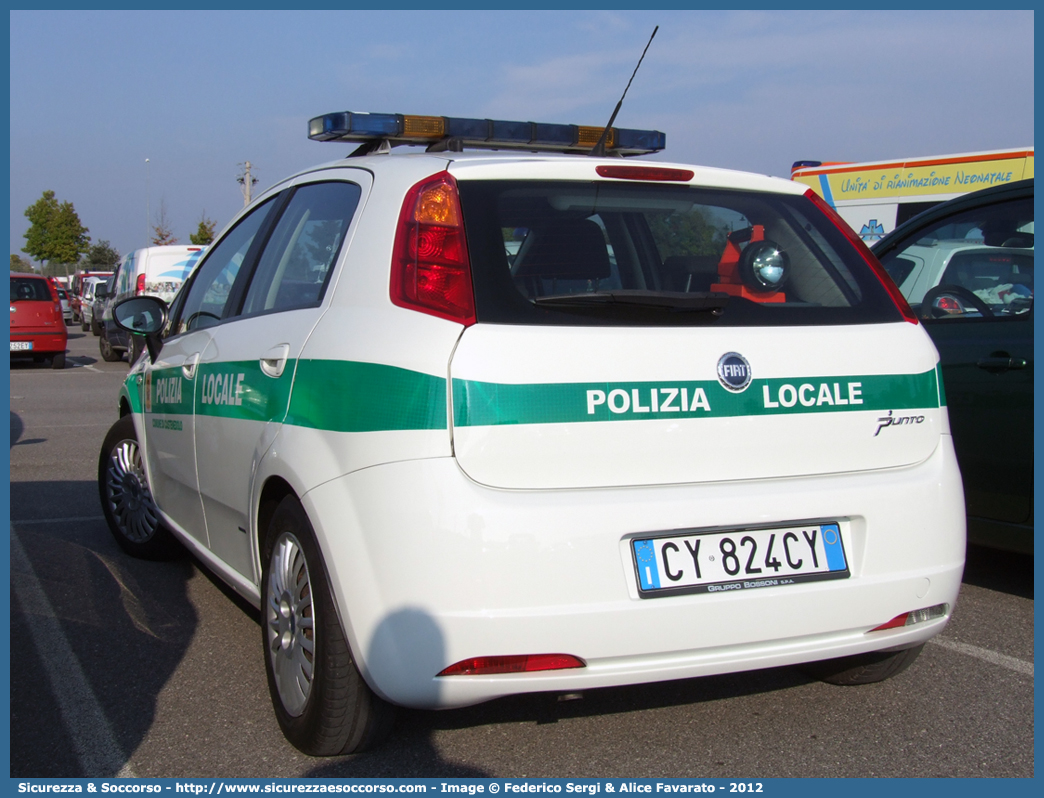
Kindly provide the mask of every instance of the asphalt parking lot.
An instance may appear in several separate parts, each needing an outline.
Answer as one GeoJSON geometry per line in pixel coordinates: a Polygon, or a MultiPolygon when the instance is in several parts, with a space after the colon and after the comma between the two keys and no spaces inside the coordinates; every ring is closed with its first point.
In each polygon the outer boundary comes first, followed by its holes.
{"type": "Polygon", "coordinates": [[[284,742],[269,705],[256,611],[236,600],[191,557],[168,563],[138,562],[121,553],[105,528],[95,486],[98,448],[116,414],[116,396],[129,364],[102,362],[95,337],[71,326],[66,370],[13,361],[10,374],[11,438],[11,776],[93,776],[186,777],[438,777],[964,777],[1033,777],[1034,643],[1032,558],[972,548],[953,621],[908,671],[882,684],[847,689],[818,683],[789,668],[591,692],[570,702],[544,695],[504,699],[468,709],[437,712],[402,711],[390,741],[372,753],[324,760],[306,758],[284,742]]]}

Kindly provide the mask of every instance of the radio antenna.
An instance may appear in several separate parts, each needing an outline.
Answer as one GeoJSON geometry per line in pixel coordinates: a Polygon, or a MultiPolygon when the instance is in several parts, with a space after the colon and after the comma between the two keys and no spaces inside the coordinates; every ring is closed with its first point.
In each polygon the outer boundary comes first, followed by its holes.
{"type": "Polygon", "coordinates": [[[621,107],[627,92],[641,64],[650,45],[658,30],[658,24],[654,29],[649,39],[626,87],[598,141],[589,154],[596,157],[604,157],[606,153],[606,149],[607,139],[613,124],[621,107]]]}

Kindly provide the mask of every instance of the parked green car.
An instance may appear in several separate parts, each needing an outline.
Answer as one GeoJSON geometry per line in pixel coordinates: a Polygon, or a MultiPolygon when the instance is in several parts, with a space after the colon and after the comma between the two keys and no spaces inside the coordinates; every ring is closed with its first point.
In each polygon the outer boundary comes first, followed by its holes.
{"type": "Polygon", "coordinates": [[[879,241],[872,249],[923,322],[940,353],[951,428],[964,485],[970,542],[1026,553],[1033,552],[1033,179],[978,191],[941,204],[913,218],[879,241]]]}

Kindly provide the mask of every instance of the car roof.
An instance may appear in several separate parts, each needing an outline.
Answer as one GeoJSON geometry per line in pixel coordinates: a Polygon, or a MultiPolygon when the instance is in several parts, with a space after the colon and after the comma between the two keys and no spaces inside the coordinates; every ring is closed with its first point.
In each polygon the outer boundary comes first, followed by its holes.
{"type": "Polygon", "coordinates": [[[1034,196],[1033,178],[991,187],[964,195],[935,206],[913,217],[896,228],[875,244],[872,248],[875,254],[885,253],[895,242],[905,238],[909,233],[935,221],[958,212],[1011,199],[1017,199],[1034,196]]]}
{"type": "Polygon", "coordinates": [[[672,181],[664,185],[692,185],[704,187],[762,191],[786,194],[804,194],[808,187],[787,179],[748,172],[676,162],[614,157],[596,158],[587,155],[535,153],[512,151],[501,152],[482,150],[463,152],[435,152],[382,153],[348,157],[314,166],[296,173],[266,190],[264,194],[268,197],[300,177],[325,170],[344,168],[362,168],[376,175],[382,172],[413,171],[421,162],[428,161],[434,166],[440,165],[463,179],[593,180],[617,183],[626,181],[593,175],[594,168],[601,165],[685,169],[693,172],[693,178],[686,183],[672,181]]]}

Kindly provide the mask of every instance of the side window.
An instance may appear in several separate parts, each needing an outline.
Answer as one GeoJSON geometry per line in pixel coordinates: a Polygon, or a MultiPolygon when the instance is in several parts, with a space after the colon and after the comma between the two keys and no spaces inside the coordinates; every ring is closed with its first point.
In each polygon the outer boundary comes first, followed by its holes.
{"type": "Polygon", "coordinates": [[[247,293],[243,311],[245,315],[313,306],[321,300],[334,263],[361,196],[361,188],[345,181],[303,185],[296,190],[282,214],[260,258],[247,293]]]}
{"type": "Polygon", "coordinates": [[[246,217],[215,246],[210,250],[199,268],[185,297],[176,321],[172,325],[171,334],[178,334],[217,324],[226,314],[226,307],[235,280],[251,246],[266,217],[273,206],[273,200],[269,200],[246,217]]]}
{"type": "Polygon", "coordinates": [[[1033,202],[1027,199],[1000,203],[954,214],[920,230],[882,258],[882,264],[899,286],[902,293],[923,319],[1004,318],[1026,314],[1032,309],[1034,268],[1033,202]],[[926,264],[914,280],[902,273],[911,264],[926,264]]]}

